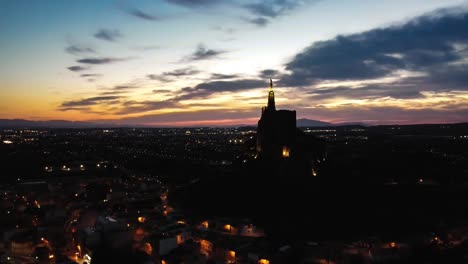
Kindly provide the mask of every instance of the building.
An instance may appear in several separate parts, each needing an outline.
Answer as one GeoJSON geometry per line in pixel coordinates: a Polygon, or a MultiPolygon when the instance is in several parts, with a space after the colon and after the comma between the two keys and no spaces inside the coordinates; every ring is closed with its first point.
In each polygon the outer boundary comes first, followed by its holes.
{"type": "Polygon", "coordinates": [[[266,107],[262,107],[261,117],[258,123],[255,151],[256,159],[262,161],[270,171],[266,170],[261,171],[263,174],[270,175],[275,174],[285,176],[310,176],[314,177],[318,175],[319,167],[319,163],[325,161],[326,152],[324,142],[313,136],[305,134],[302,130],[296,127],[296,110],[277,110],[275,103],[275,95],[273,89],[273,83],[270,78],[270,89],[268,95],[268,102],[266,107]]]}
{"type": "Polygon", "coordinates": [[[262,108],[261,118],[258,122],[257,135],[257,143],[256,145],[257,155],[264,159],[273,160],[278,160],[284,158],[288,158],[292,155],[295,155],[293,150],[296,143],[296,111],[292,110],[276,110],[275,99],[272,80],[270,78],[270,90],[268,96],[268,102],[267,106],[262,108]]]}

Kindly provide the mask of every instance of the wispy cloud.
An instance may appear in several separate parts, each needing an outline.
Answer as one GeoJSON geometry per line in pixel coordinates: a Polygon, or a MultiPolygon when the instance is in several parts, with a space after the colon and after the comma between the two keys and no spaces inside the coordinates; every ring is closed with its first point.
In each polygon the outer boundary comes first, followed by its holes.
{"type": "Polygon", "coordinates": [[[68,70],[76,72],[86,70],[88,69],[88,67],[78,66],[71,66],[66,68],[68,69],[68,70]]]}
{"type": "Polygon", "coordinates": [[[86,58],[77,60],[78,63],[89,64],[107,64],[114,63],[116,62],[129,60],[129,58],[119,58],[101,57],[97,57],[93,58],[86,58]]]}
{"type": "Polygon", "coordinates": [[[220,26],[216,26],[212,28],[214,29],[213,30],[219,31],[227,34],[232,34],[237,31],[235,30],[237,29],[235,29],[231,27],[224,27],[220,26]]]}
{"type": "Polygon", "coordinates": [[[156,80],[162,82],[168,82],[172,81],[174,77],[191,76],[200,73],[200,71],[194,68],[190,67],[186,67],[186,68],[177,69],[159,74],[151,74],[147,75],[148,78],[152,80],[156,80]]]}
{"type": "Polygon", "coordinates": [[[136,8],[131,8],[127,10],[128,13],[133,16],[144,20],[153,21],[160,21],[162,18],[159,16],[148,13],[136,8]]]}
{"type": "Polygon", "coordinates": [[[313,3],[321,1],[319,0],[257,0],[243,6],[246,9],[253,15],[257,16],[251,19],[247,19],[247,22],[254,24],[258,26],[265,26],[271,21],[269,20],[277,17],[286,15],[295,10],[301,7],[313,3]]]}
{"type": "Polygon", "coordinates": [[[123,90],[134,89],[139,88],[138,86],[134,85],[117,85],[115,86],[111,89],[116,90],[123,90]]]}
{"type": "Polygon", "coordinates": [[[149,74],[147,75],[148,79],[157,81],[165,83],[167,82],[171,82],[172,80],[172,79],[162,75],[158,74],[149,74]]]}
{"type": "Polygon", "coordinates": [[[174,71],[163,72],[163,75],[166,76],[170,76],[179,77],[183,76],[194,75],[200,73],[200,71],[191,67],[186,67],[188,68],[184,68],[173,70],[174,71]]]}
{"type": "Polygon", "coordinates": [[[65,48],[65,51],[70,54],[76,55],[80,55],[89,53],[93,53],[97,52],[92,48],[84,45],[74,44],[72,44],[65,48]]]}
{"type": "Polygon", "coordinates": [[[172,90],[166,89],[156,89],[158,90],[154,89],[156,90],[152,90],[152,93],[157,94],[163,94],[172,93],[172,90]]]}
{"type": "Polygon", "coordinates": [[[84,77],[99,77],[103,75],[99,74],[94,74],[90,73],[92,74],[82,74],[79,76],[84,77]]]}
{"type": "Polygon", "coordinates": [[[284,15],[293,10],[308,3],[313,2],[317,2],[317,0],[261,0],[256,2],[245,5],[245,8],[254,14],[264,17],[274,18],[279,16],[284,15]]]}
{"type": "Polygon", "coordinates": [[[240,77],[239,75],[235,74],[226,74],[212,73],[210,77],[210,79],[214,80],[227,79],[232,79],[240,77]]]}
{"type": "Polygon", "coordinates": [[[125,101],[122,108],[115,113],[121,115],[122,115],[138,113],[143,113],[145,112],[158,110],[175,107],[177,106],[177,102],[176,102],[172,100],[164,100],[160,101],[125,101]]]}
{"type": "Polygon", "coordinates": [[[162,48],[161,46],[157,45],[149,45],[145,46],[136,46],[131,48],[138,51],[149,51],[158,50],[162,48]]]}
{"type": "Polygon", "coordinates": [[[117,41],[118,39],[122,37],[122,35],[119,30],[115,29],[101,29],[93,35],[95,36],[93,37],[103,40],[113,42],[117,41]]]}
{"type": "Polygon", "coordinates": [[[223,2],[222,0],[166,0],[167,2],[178,5],[186,7],[193,8],[207,7],[219,4],[223,2]]]}
{"type": "Polygon", "coordinates": [[[217,58],[220,54],[226,53],[225,51],[219,50],[210,49],[206,48],[203,44],[199,44],[196,49],[191,55],[185,59],[189,61],[204,60],[217,58]]]}
{"type": "Polygon", "coordinates": [[[71,107],[91,106],[94,105],[105,102],[114,101],[120,98],[119,96],[96,96],[98,97],[94,97],[84,98],[79,100],[69,101],[63,102],[60,107],[61,109],[65,109],[71,107]]]}
{"type": "Polygon", "coordinates": [[[193,87],[186,87],[181,90],[181,94],[175,98],[180,101],[194,99],[198,99],[205,98],[217,93],[224,92],[234,92],[264,87],[267,87],[267,82],[262,80],[254,79],[240,79],[242,80],[222,81],[213,81],[201,83],[193,87]]]}
{"type": "Polygon", "coordinates": [[[247,19],[247,23],[248,22],[257,26],[261,27],[265,26],[270,22],[269,19],[267,19],[263,17],[256,17],[258,18],[251,19],[247,19]]]}

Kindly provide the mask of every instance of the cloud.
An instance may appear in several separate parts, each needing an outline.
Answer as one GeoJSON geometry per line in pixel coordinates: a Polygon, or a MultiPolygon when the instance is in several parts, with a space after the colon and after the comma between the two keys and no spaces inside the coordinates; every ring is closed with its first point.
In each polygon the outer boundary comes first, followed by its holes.
{"type": "Polygon", "coordinates": [[[465,106],[458,104],[454,104],[445,109],[431,108],[411,109],[407,109],[399,107],[386,106],[372,107],[364,107],[361,105],[354,105],[350,104],[339,108],[330,108],[321,106],[317,107],[312,107],[297,109],[302,115],[297,118],[305,117],[337,123],[344,122],[362,122],[373,125],[386,124],[400,124],[445,123],[466,122],[466,116],[468,116],[468,110],[465,106]]]}
{"type": "Polygon", "coordinates": [[[215,81],[203,83],[196,85],[193,89],[201,90],[216,91],[214,92],[228,91],[232,92],[233,91],[245,90],[264,87],[268,87],[268,83],[266,81],[255,79],[242,79],[244,80],[226,81],[215,81]]]}
{"type": "Polygon", "coordinates": [[[242,6],[256,17],[251,19],[246,19],[247,22],[254,24],[261,27],[266,26],[270,21],[272,19],[289,14],[291,12],[307,4],[314,3],[321,0],[260,0],[256,1],[251,1],[254,3],[250,3],[242,6]]]}
{"type": "Polygon", "coordinates": [[[309,2],[316,2],[318,1],[290,0],[263,0],[253,3],[243,6],[252,13],[259,16],[273,18],[284,15],[293,10],[309,2]]]}
{"type": "Polygon", "coordinates": [[[154,80],[165,83],[173,81],[172,80],[172,79],[162,75],[156,74],[148,74],[147,76],[150,80],[154,80]]]}
{"type": "Polygon", "coordinates": [[[71,66],[66,68],[69,69],[71,71],[77,72],[80,71],[87,70],[88,68],[89,67],[75,66],[71,66]]]}
{"type": "Polygon", "coordinates": [[[233,92],[258,88],[265,87],[269,87],[266,81],[255,79],[240,79],[242,80],[224,81],[214,81],[201,83],[193,87],[186,87],[181,90],[181,95],[179,95],[174,99],[180,101],[205,98],[217,93],[222,92],[233,92]]]}
{"type": "Polygon", "coordinates": [[[156,89],[151,91],[155,94],[163,94],[172,93],[172,90],[166,89],[160,89],[156,90],[156,89]]]}
{"type": "Polygon", "coordinates": [[[95,97],[91,97],[78,100],[70,101],[63,102],[59,108],[63,110],[72,107],[92,106],[100,103],[113,102],[114,102],[121,97],[118,96],[99,96],[95,97]]]}
{"type": "Polygon", "coordinates": [[[388,97],[396,99],[407,99],[424,98],[423,94],[421,94],[420,87],[416,83],[412,84],[390,83],[386,84],[373,84],[355,88],[343,86],[334,87],[322,89],[315,89],[307,93],[313,95],[309,98],[316,102],[322,100],[333,98],[351,98],[355,100],[364,99],[374,99],[388,97]]]}
{"type": "Polygon", "coordinates": [[[237,78],[240,76],[236,74],[226,74],[212,73],[210,77],[210,79],[216,80],[223,79],[230,79],[237,78]]]}
{"type": "Polygon", "coordinates": [[[77,55],[79,55],[89,53],[95,53],[95,51],[93,48],[82,45],[77,44],[73,44],[65,48],[65,51],[70,54],[77,55]]]}
{"type": "Polygon", "coordinates": [[[211,6],[222,3],[222,1],[220,0],[165,0],[170,3],[178,5],[191,8],[195,8],[211,6]]]}
{"type": "Polygon", "coordinates": [[[213,27],[213,30],[220,31],[227,34],[233,34],[236,30],[236,29],[229,27],[223,27],[218,25],[218,26],[213,27]]]}
{"type": "Polygon", "coordinates": [[[202,44],[200,44],[194,52],[194,53],[190,55],[187,59],[189,61],[204,60],[216,58],[219,55],[225,53],[225,51],[218,50],[208,49],[202,44]]]}
{"type": "Polygon", "coordinates": [[[176,69],[172,71],[164,72],[161,74],[151,74],[147,75],[148,78],[152,80],[156,80],[162,82],[169,82],[173,81],[174,77],[179,77],[196,75],[196,74],[200,73],[200,71],[191,67],[185,67],[187,68],[176,69]]]}
{"type": "Polygon", "coordinates": [[[281,75],[279,71],[278,70],[268,69],[264,69],[266,70],[262,70],[259,75],[262,79],[268,79],[281,77],[281,75]]]}
{"type": "Polygon", "coordinates": [[[455,44],[468,42],[468,13],[453,14],[445,10],[422,16],[402,25],[372,30],[357,34],[342,36],[329,40],[316,42],[296,55],[286,66],[286,70],[290,71],[291,75],[285,77],[281,80],[283,85],[295,86],[310,85],[322,80],[353,80],[370,79],[384,77],[398,70],[402,70],[428,72],[461,60],[462,56],[457,50],[455,44]]]}
{"type": "Polygon", "coordinates": [[[132,49],[140,51],[147,51],[158,50],[162,48],[161,46],[155,45],[149,45],[145,46],[137,46],[132,48],[132,49]]]}
{"type": "Polygon", "coordinates": [[[144,20],[155,21],[160,21],[162,18],[158,16],[154,15],[144,12],[139,9],[135,8],[131,8],[127,10],[128,13],[133,16],[144,20]]]}
{"type": "Polygon", "coordinates": [[[80,77],[99,77],[103,75],[100,74],[81,74],[80,77]]]}
{"type": "Polygon", "coordinates": [[[115,29],[100,29],[96,34],[95,32],[94,37],[99,39],[108,41],[113,42],[122,37],[122,36],[119,30],[115,29]]]}
{"type": "Polygon", "coordinates": [[[128,101],[123,103],[123,107],[118,111],[114,114],[126,115],[124,114],[129,114],[140,113],[168,108],[176,107],[178,103],[172,100],[163,100],[161,101],[128,101]]]}
{"type": "Polygon", "coordinates": [[[125,61],[129,59],[127,58],[117,58],[101,57],[98,57],[94,58],[86,58],[77,60],[78,63],[91,64],[108,64],[121,61],[125,61]]]}
{"type": "Polygon", "coordinates": [[[262,27],[267,25],[270,21],[267,19],[263,17],[256,17],[258,18],[251,19],[247,19],[247,23],[248,22],[257,26],[262,27]]]}
{"type": "Polygon", "coordinates": [[[112,88],[114,90],[125,90],[139,88],[138,86],[132,85],[117,85],[112,88]]]}
{"type": "Polygon", "coordinates": [[[200,73],[200,71],[190,67],[185,68],[178,69],[171,71],[167,72],[163,72],[163,74],[161,75],[167,76],[182,77],[180,76],[194,75],[200,73]]]}

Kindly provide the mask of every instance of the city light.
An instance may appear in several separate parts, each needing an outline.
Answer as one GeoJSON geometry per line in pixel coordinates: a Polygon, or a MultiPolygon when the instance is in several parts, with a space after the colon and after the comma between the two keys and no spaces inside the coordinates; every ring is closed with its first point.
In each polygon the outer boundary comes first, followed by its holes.
{"type": "Polygon", "coordinates": [[[288,158],[290,155],[290,148],[286,146],[283,146],[282,153],[283,158],[288,158]]]}

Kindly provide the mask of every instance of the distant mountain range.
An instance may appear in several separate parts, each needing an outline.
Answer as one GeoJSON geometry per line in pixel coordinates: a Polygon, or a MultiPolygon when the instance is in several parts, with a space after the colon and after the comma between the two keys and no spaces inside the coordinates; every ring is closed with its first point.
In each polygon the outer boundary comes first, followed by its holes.
{"type": "Polygon", "coordinates": [[[10,129],[17,128],[97,128],[112,127],[116,127],[116,125],[90,122],[75,121],[59,120],[35,121],[20,119],[0,119],[0,128],[12,128],[10,129]]]}
{"type": "MultiPolygon", "coordinates": [[[[135,125],[112,123],[88,122],[78,121],[56,120],[39,121],[35,121],[20,119],[0,119],[0,128],[6,129],[27,128],[106,128],[129,127],[149,127],[144,125],[135,125]]],[[[302,118],[297,120],[297,127],[324,127],[333,126],[356,125],[366,125],[361,123],[332,123],[302,118]]],[[[254,125],[246,125],[231,125],[228,127],[251,126],[256,126],[254,125]]]]}

